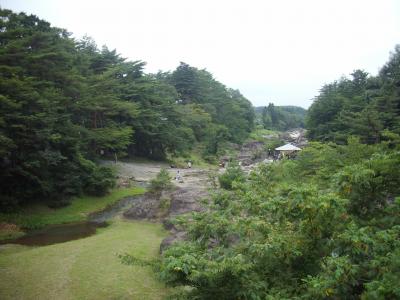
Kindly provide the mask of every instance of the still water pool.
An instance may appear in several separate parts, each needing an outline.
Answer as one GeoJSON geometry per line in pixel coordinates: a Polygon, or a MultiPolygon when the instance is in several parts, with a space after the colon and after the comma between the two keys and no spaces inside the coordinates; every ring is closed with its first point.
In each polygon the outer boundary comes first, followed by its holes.
{"type": "Polygon", "coordinates": [[[93,213],[88,217],[88,221],[73,223],[53,225],[50,225],[40,229],[30,231],[25,235],[15,239],[1,240],[0,245],[5,244],[17,244],[31,246],[42,246],[65,242],[90,236],[96,233],[96,228],[107,227],[107,221],[119,215],[122,215],[124,211],[130,208],[134,203],[143,196],[136,196],[134,197],[128,197],[124,198],[100,212],[93,213]]]}

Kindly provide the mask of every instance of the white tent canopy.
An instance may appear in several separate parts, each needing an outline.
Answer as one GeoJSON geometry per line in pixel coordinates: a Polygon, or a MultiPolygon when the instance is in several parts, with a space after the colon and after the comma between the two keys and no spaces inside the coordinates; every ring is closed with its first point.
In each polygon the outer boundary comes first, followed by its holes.
{"type": "Polygon", "coordinates": [[[300,148],[299,148],[289,143],[287,144],[282,146],[275,149],[275,150],[280,151],[299,151],[302,149],[300,148]]]}

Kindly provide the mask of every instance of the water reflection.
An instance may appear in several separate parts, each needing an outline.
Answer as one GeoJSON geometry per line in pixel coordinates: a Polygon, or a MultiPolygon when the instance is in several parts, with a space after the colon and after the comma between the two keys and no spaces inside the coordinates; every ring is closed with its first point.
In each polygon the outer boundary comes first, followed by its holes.
{"type": "Polygon", "coordinates": [[[30,231],[24,236],[14,239],[4,240],[0,241],[0,244],[17,244],[31,246],[41,246],[64,242],[78,239],[82,238],[87,237],[96,233],[96,228],[108,226],[106,222],[98,223],[100,222],[81,222],[79,223],[75,223],[55,225],[51,225],[41,229],[35,230],[30,231]]]}

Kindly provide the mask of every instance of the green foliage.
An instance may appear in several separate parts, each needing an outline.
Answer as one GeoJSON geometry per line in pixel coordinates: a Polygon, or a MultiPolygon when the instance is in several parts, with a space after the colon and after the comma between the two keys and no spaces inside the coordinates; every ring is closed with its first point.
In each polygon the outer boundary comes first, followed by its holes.
{"type": "Polygon", "coordinates": [[[161,213],[165,213],[168,212],[171,206],[171,198],[167,197],[163,198],[161,198],[159,204],[159,209],[163,212],[161,213]]]}
{"type": "Polygon", "coordinates": [[[262,165],[245,180],[241,178],[231,191],[220,191],[215,194],[204,212],[194,213],[180,224],[188,233],[188,241],[172,246],[164,252],[160,275],[168,284],[176,286],[184,285],[192,287],[186,293],[186,298],[209,299],[361,299],[398,299],[399,261],[400,213],[400,175],[398,169],[400,162],[400,153],[387,144],[371,145],[361,144],[358,138],[350,138],[347,145],[313,143],[299,154],[296,160],[281,161],[266,165],[262,165]]]}
{"type": "Polygon", "coordinates": [[[227,139],[228,131],[226,127],[221,125],[215,125],[210,127],[207,133],[205,150],[203,154],[203,156],[207,161],[211,161],[210,160],[205,158],[208,156],[215,156],[219,154],[221,149],[221,144],[227,139]]]}
{"type": "Polygon", "coordinates": [[[383,154],[377,153],[369,159],[353,165],[344,167],[342,171],[336,174],[336,183],[342,196],[351,200],[351,211],[355,214],[367,214],[372,216],[376,214],[377,209],[379,212],[381,206],[385,206],[386,202],[395,196],[400,194],[399,180],[400,176],[400,171],[399,167],[400,159],[400,152],[396,152],[388,154],[383,154]]]}
{"type": "Polygon", "coordinates": [[[62,208],[54,209],[49,208],[47,205],[41,204],[27,205],[17,212],[8,213],[4,212],[0,212],[0,223],[2,222],[15,224],[26,229],[34,229],[53,224],[58,224],[74,222],[85,221],[90,213],[100,211],[120,200],[123,198],[143,194],[145,190],[139,187],[132,187],[134,188],[120,189],[114,189],[108,194],[101,197],[84,195],[84,196],[75,197],[70,200],[70,205],[62,208]]]}
{"type": "Polygon", "coordinates": [[[278,138],[272,138],[267,141],[264,147],[265,151],[271,150],[272,151],[276,148],[284,144],[284,141],[278,138]]]}
{"type": "Polygon", "coordinates": [[[273,130],[265,129],[259,125],[257,125],[256,129],[252,131],[252,132],[249,137],[250,140],[263,141],[265,141],[265,139],[278,138],[278,132],[273,130]]]}
{"type": "MultiPolygon", "coordinates": [[[[222,187],[231,191],[217,191],[203,212],[195,212],[179,225],[188,232],[187,241],[172,246],[164,252],[160,275],[168,284],[176,286],[190,286],[185,295],[188,299],[396,299],[400,297],[399,282],[400,201],[399,86],[400,47],[398,46],[377,77],[368,77],[367,73],[359,70],[354,72],[351,80],[344,78],[323,87],[308,113],[307,122],[310,137],[314,140],[294,159],[261,166],[246,179],[237,174],[237,167],[233,167],[219,178],[222,187]]],[[[285,128],[281,112],[271,105],[260,112],[262,123],[267,128],[285,128]]]]}
{"type": "Polygon", "coordinates": [[[138,156],[156,159],[164,159],[169,155],[174,157],[188,154],[196,142],[207,144],[207,155],[219,155],[222,141],[240,142],[245,139],[253,127],[254,112],[250,102],[238,91],[229,89],[219,82],[208,72],[182,64],[172,73],[145,74],[143,70],[145,63],[141,61],[128,61],[120,56],[116,50],[110,50],[104,45],[100,50],[91,38],[85,37],[81,40],[74,40],[66,30],[53,27],[36,16],[0,9],[0,166],[2,170],[0,174],[0,208],[10,210],[35,201],[51,203],[53,207],[65,205],[71,196],[87,193],[101,195],[114,185],[112,171],[94,164],[101,157],[111,157],[117,159],[124,156],[138,156]]]}
{"type": "Polygon", "coordinates": [[[400,53],[400,46],[398,45],[390,56],[389,60],[375,77],[369,76],[366,72],[359,70],[354,71],[351,75],[351,79],[343,78],[330,84],[324,86],[309,109],[306,123],[309,135],[312,139],[322,141],[333,141],[339,143],[345,143],[349,135],[358,136],[362,142],[370,144],[379,143],[384,137],[385,129],[398,134],[400,129],[400,91],[399,87],[400,53]]]}
{"type": "Polygon", "coordinates": [[[131,265],[144,267],[151,266],[149,267],[154,267],[156,266],[156,262],[155,261],[151,261],[138,258],[135,257],[129,254],[125,253],[126,254],[119,254],[117,255],[123,264],[127,265],[131,265]]]}
{"type": "MultiPolygon", "coordinates": [[[[207,132],[203,132],[204,128],[219,126],[225,127],[227,132],[224,139],[238,143],[243,142],[253,128],[254,118],[254,112],[250,102],[237,90],[229,89],[213,78],[212,74],[205,70],[200,70],[182,62],[173,73],[167,76],[166,80],[174,86],[179,96],[178,103],[185,106],[189,104],[191,109],[197,110],[200,114],[188,122],[195,133],[196,139],[200,142],[203,138],[209,139],[207,132]],[[206,124],[211,117],[212,124],[206,124]]],[[[212,136],[214,129],[209,130],[212,136]]],[[[213,148],[210,153],[215,151],[213,148]]]]}
{"type": "Polygon", "coordinates": [[[258,121],[257,123],[261,125],[263,128],[283,131],[288,129],[301,127],[302,129],[305,125],[306,110],[300,107],[292,106],[275,106],[271,103],[266,107],[256,107],[255,110],[258,121]]]}
{"type": "Polygon", "coordinates": [[[171,181],[172,178],[168,171],[164,168],[162,168],[155,178],[150,181],[150,184],[149,191],[154,192],[159,192],[163,190],[167,190],[172,188],[173,186],[172,182],[171,181]]]}
{"type": "Polygon", "coordinates": [[[220,185],[222,189],[232,190],[235,186],[235,182],[239,183],[244,181],[245,179],[245,175],[238,164],[234,162],[231,162],[224,173],[218,176],[218,180],[220,185]]]}
{"type": "MultiPolygon", "coordinates": [[[[91,80],[86,80],[75,68],[79,55],[74,42],[66,31],[56,28],[34,16],[28,16],[22,13],[17,15],[8,10],[1,10],[1,36],[0,65],[1,72],[0,89],[0,109],[2,117],[0,124],[0,137],[4,144],[0,147],[3,154],[0,161],[2,171],[0,175],[2,198],[0,204],[2,208],[17,204],[39,201],[49,202],[53,206],[63,206],[71,196],[79,194],[84,190],[104,194],[114,183],[109,170],[93,166],[87,167],[87,159],[94,159],[90,151],[96,139],[87,138],[91,131],[83,124],[88,124],[76,110],[85,102],[91,80]]],[[[107,138],[112,138],[113,132],[106,132],[107,138]]],[[[101,123],[103,128],[106,121],[103,117],[101,123]]]]}
{"type": "Polygon", "coordinates": [[[90,195],[99,196],[104,196],[111,189],[115,186],[115,177],[114,173],[110,168],[102,166],[96,166],[92,172],[90,177],[89,177],[87,182],[83,189],[84,192],[90,195]]]}
{"type": "Polygon", "coordinates": [[[10,244],[6,247],[2,246],[0,258],[1,271],[0,292],[0,299],[128,299],[163,299],[169,294],[169,290],[157,279],[157,275],[148,266],[128,266],[121,263],[116,254],[125,253],[141,262],[147,262],[156,261],[159,256],[159,244],[168,235],[159,223],[116,220],[105,228],[98,229],[98,233],[89,238],[79,239],[46,247],[26,247],[10,244]],[[65,272],[66,265],[70,271],[65,272]],[[103,289],[98,286],[108,287],[103,289]]]}

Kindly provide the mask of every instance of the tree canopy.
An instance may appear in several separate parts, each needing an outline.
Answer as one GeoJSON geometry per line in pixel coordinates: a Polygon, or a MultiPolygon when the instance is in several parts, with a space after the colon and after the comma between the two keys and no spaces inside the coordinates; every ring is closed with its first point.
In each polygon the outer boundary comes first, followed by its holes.
{"type": "Polygon", "coordinates": [[[103,157],[141,156],[163,160],[167,154],[179,155],[190,150],[194,143],[213,144],[212,153],[216,155],[220,141],[242,142],[252,129],[254,116],[253,107],[238,91],[230,89],[214,79],[211,73],[205,70],[200,70],[183,63],[171,73],[145,74],[143,61],[129,61],[104,45],[100,50],[90,36],[75,41],[66,30],[53,27],[47,22],[33,16],[1,9],[0,14],[0,161],[0,184],[2,192],[0,204],[5,207],[12,207],[16,204],[38,200],[59,203],[73,195],[84,192],[105,193],[114,183],[112,171],[95,163],[103,157]]]}
{"type": "Polygon", "coordinates": [[[262,128],[282,131],[287,130],[293,128],[303,128],[305,125],[305,117],[307,112],[304,108],[295,106],[276,106],[272,103],[269,103],[269,105],[264,107],[256,107],[255,111],[258,117],[258,121],[262,128]]]}
{"type": "Polygon", "coordinates": [[[339,143],[345,143],[349,135],[359,136],[363,142],[371,144],[380,142],[384,137],[387,130],[400,134],[400,79],[399,75],[400,61],[400,48],[399,44],[391,54],[389,60],[382,68],[377,76],[372,76],[361,70],[354,71],[351,75],[351,79],[343,78],[322,87],[320,93],[315,99],[309,110],[306,122],[310,138],[321,141],[333,141],[339,143]]]}

